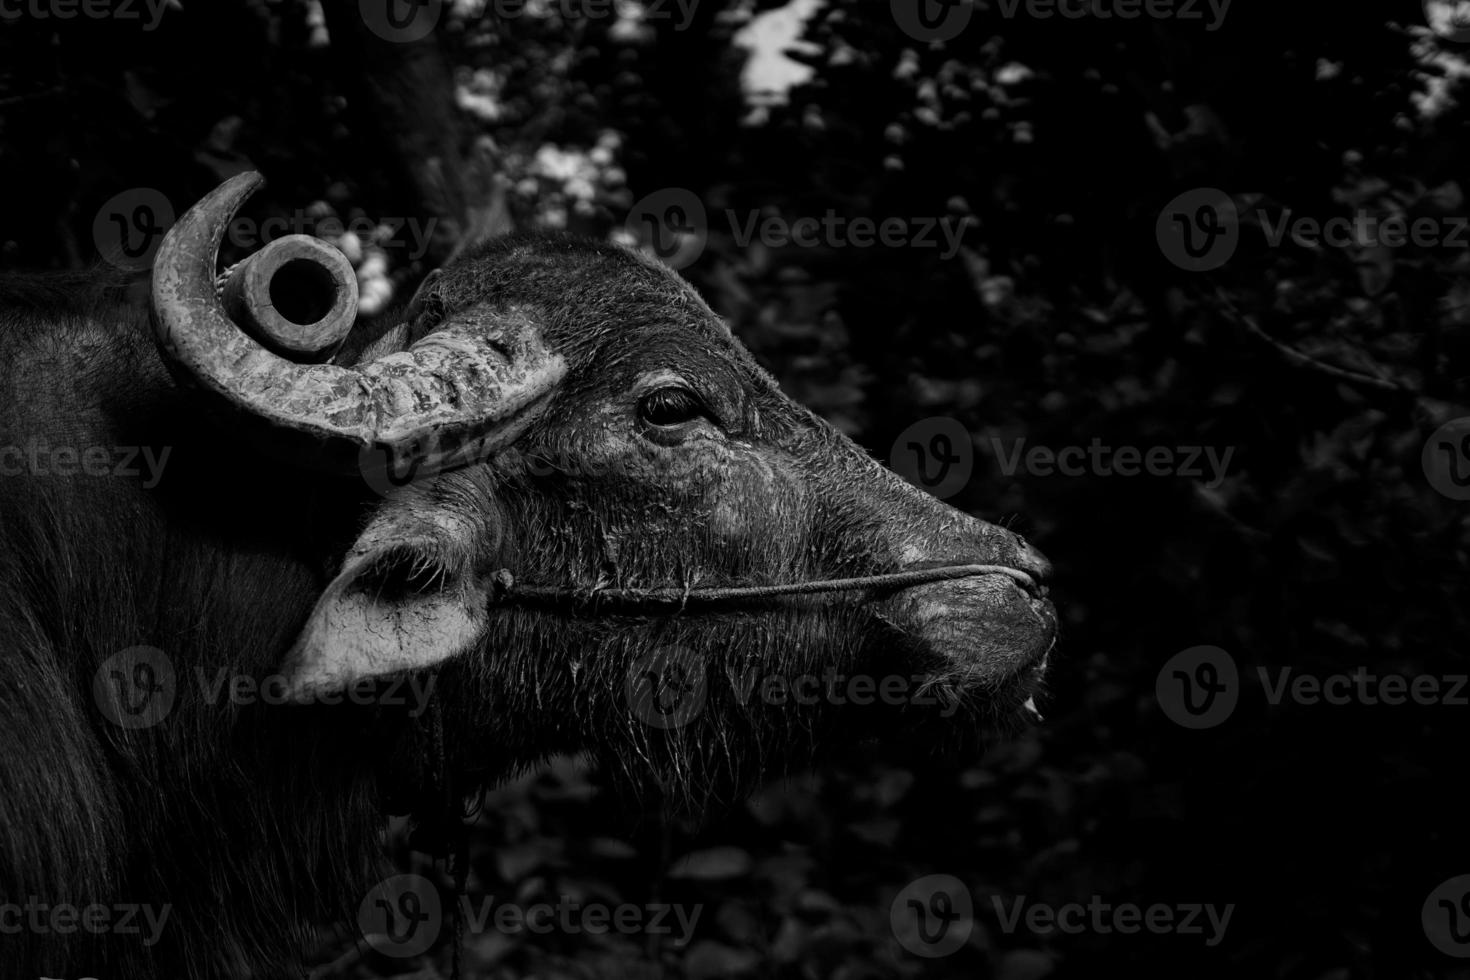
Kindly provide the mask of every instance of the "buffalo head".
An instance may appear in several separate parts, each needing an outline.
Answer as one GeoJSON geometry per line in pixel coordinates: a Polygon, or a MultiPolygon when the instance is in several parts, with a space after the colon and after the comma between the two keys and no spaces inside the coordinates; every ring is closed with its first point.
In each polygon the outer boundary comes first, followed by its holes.
{"type": "Polygon", "coordinates": [[[481,782],[550,752],[590,750],[700,784],[762,772],[823,741],[887,731],[961,732],[1012,714],[1030,697],[1055,634],[1055,615],[1042,585],[1048,562],[1016,534],[949,508],[887,471],[834,428],[785,396],[695,292],[671,271],[620,247],[561,238],[509,238],[469,254],[425,284],[400,324],[372,343],[331,359],[291,353],[235,326],[214,286],[214,259],[223,230],[259,178],[247,174],[224,185],[181,220],[160,252],[154,279],[154,326],[171,368],[279,454],[363,488],[361,525],[280,667],[294,696],[306,701],[370,678],[435,668],[453,769],[481,782]],[[703,590],[865,577],[954,565],[1001,566],[992,573],[912,584],[700,601],[703,590]],[[667,602],[668,593],[688,589],[693,602],[667,602]],[[636,601],[642,590],[656,590],[659,602],[636,601]]]}

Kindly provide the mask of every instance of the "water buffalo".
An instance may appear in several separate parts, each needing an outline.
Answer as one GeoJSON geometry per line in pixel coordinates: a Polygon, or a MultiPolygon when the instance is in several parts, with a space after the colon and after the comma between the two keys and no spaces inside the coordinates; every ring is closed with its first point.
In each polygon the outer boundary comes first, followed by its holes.
{"type": "Polygon", "coordinates": [[[292,323],[308,335],[344,287],[339,273],[294,256],[272,271],[337,288],[324,307],[300,309],[274,279],[217,289],[215,260],[226,225],[261,179],[248,173],[221,185],[172,228],[153,267],[151,311],[130,311],[107,281],[74,279],[11,283],[0,294],[0,973],[17,976],[134,978],[280,976],[295,968],[311,924],[350,921],[380,866],[385,815],[411,813],[432,824],[446,805],[554,753],[588,752],[697,806],[710,786],[737,787],[831,739],[900,731],[944,738],[1014,716],[1033,691],[1056,633],[1043,558],[1014,533],[960,513],[908,485],[778,389],[694,291],[672,272],[625,249],[563,237],[507,237],[436,274],[386,333],[290,342],[292,323]],[[902,679],[872,706],[752,695],[764,678],[833,674],[902,679]]]}

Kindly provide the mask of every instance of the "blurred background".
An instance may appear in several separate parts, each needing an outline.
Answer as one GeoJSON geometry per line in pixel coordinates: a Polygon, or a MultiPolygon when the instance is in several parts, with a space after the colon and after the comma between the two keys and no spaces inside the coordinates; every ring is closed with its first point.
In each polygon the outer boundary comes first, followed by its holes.
{"type": "MultiPolygon", "coordinates": [[[[1038,724],[973,759],[871,744],[701,823],[665,817],[655,802],[623,819],[601,774],[570,758],[490,794],[474,831],[473,888],[523,902],[564,895],[702,906],[690,943],[657,936],[467,934],[460,968],[465,977],[1063,978],[1105,976],[1326,980],[1470,977],[1466,772],[1470,615],[1465,597],[1470,450],[1470,231],[1466,224],[1470,23],[1454,3],[963,0],[616,0],[0,0],[0,270],[80,268],[102,263],[142,272],[168,223],[224,178],[254,168],[270,180],[225,244],[231,262],[281,233],[312,232],[339,245],[358,270],[364,320],[380,317],[468,244],[514,229],[568,229],[645,248],[681,269],[792,395],[951,504],[1020,530],[1054,560],[1063,631],[1038,724]],[[1225,929],[1037,929],[1009,917],[1015,905],[1234,906],[1225,929]],[[935,873],[958,878],[973,900],[962,944],[941,956],[904,933],[894,896],[935,873]],[[771,230],[831,215],[823,233],[797,242],[771,230]],[[1350,677],[1331,700],[1283,682],[1350,677]],[[1433,693],[1385,704],[1386,677],[1433,693]],[[1045,464],[1070,446],[1088,450],[1077,466],[1045,464]],[[857,232],[898,218],[890,242],[857,232]],[[1132,476],[1123,449],[1158,461],[1132,476]]],[[[450,946],[401,961],[325,935],[317,977],[449,976],[450,946]]]]}

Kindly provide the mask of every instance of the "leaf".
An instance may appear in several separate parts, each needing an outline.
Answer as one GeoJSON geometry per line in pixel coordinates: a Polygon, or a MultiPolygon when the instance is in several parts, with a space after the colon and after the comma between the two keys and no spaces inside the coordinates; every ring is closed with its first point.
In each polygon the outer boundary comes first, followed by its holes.
{"type": "Polygon", "coordinates": [[[1040,980],[1052,974],[1055,965],[1051,957],[1042,951],[1022,949],[1011,951],[1004,956],[996,971],[996,980],[1040,980]]]}
{"type": "Polygon", "coordinates": [[[633,859],[638,853],[634,846],[628,842],[619,838],[607,837],[596,837],[587,842],[587,851],[594,856],[607,859],[622,860],[633,859]]]}
{"type": "Polygon", "coordinates": [[[737,901],[729,901],[721,904],[715,914],[715,920],[723,935],[744,945],[755,946],[764,946],[764,937],[761,919],[748,903],[737,901]]]}
{"type": "Polygon", "coordinates": [[[897,839],[902,826],[901,821],[890,817],[880,817],[870,820],[852,823],[848,826],[852,834],[865,842],[885,847],[891,846],[897,839]]]}
{"type": "Polygon", "coordinates": [[[776,909],[788,908],[810,879],[815,862],[809,855],[801,852],[791,852],[763,858],[757,870],[757,877],[767,882],[773,894],[770,905],[776,909]]]}
{"type": "Polygon", "coordinates": [[[674,879],[706,881],[726,880],[749,874],[753,863],[750,854],[744,849],[731,846],[723,846],[689,853],[676,861],[667,876],[674,879]]]}
{"type": "Polygon", "coordinates": [[[508,882],[518,882],[533,871],[546,865],[551,858],[561,853],[561,840],[533,839],[523,843],[504,846],[497,849],[496,856],[496,868],[502,879],[508,882]]]}
{"type": "Polygon", "coordinates": [[[1458,211],[1462,206],[1465,200],[1463,192],[1459,184],[1455,181],[1449,181],[1430,190],[1426,195],[1426,201],[1436,208],[1446,212],[1458,211]]]}
{"type": "Polygon", "coordinates": [[[745,950],[708,940],[693,943],[684,959],[685,976],[690,980],[714,980],[718,978],[745,976],[758,968],[761,962],[760,955],[750,950],[745,950]]]}
{"type": "Polygon", "coordinates": [[[913,773],[905,769],[894,769],[885,770],[875,788],[875,798],[879,806],[889,808],[904,798],[912,787],[915,779],[913,773]]]}

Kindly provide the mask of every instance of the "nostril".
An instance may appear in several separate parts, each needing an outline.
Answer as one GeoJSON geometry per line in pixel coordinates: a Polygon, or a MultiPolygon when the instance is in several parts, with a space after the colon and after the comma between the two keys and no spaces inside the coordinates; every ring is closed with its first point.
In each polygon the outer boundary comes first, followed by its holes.
{"type": "Polygon", "coordinates": [[[1017,567],[1031,575],[1037,580],[1038,584],[1044,583],[1050,576],[1052,572],[1051,562],[1036,548],[1026,541],[1024,537],[1016,534],[1017,556],[1017,567]]]}

